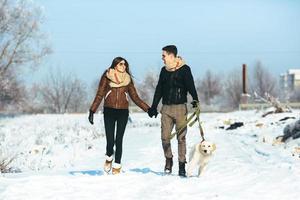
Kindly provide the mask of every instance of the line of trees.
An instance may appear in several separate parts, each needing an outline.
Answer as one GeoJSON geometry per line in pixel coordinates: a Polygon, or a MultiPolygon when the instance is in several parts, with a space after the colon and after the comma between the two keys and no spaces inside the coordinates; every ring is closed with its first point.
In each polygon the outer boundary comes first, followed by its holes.
{"type": "MultiPolygon", "coordinates": [[[[41,83],[35,84],[29,88],[24,87],[17,90],[11,91],[11,94],[16,93],[16,99],[21,98],[17,95],[22,95],[23,103],[19,104],[9,104],[19,111],[30,113],[72,113],[87,112],[91,102],[96,92],[99,80],[95,80],[91,87],[88,86],[74,75],[64,74],[58,69],[54,72],[51,70],[41,83]]],[[[202,105],[208,107],[212,110],[232,110],[238,108],[241,100],[242,87],[241,68],[230,71],[226,74],[219,75],[208,70],[201,79],[194,76],[196,88],[202,105]]],[[[255,93],[263,97],[266,93],[276,97],[280,94],[278,87],[276,78],[258,61],[248,79],[249,86],[248,90],[251,96],[255,93]]],[[[136,87],[141,98],[148,103],[151,104],[159,75],[159,72],[150,71],[143,77],[139,77],[134,79],[136,87]]],[[[299,101],[300,94],[295,93],[296,101],[299,101]]]]}
{"type": "MultiPolygon", "coordinates": [[[[36,70],[40,60],[51,53],[51,49],[47,41],[47,37],[40,29],[43,19],[42,10],[30,1],[24,0],[0,0],[0,107],[0,111],[36,113],[57,113],[80,112],[86,112],[95,94],[99,80],[96,80],[90,88],[83,82],[74,75],[64,74],[57,68],[56,72],[50,71],[41,83],[35,84],[28,89],[22,81],[21,76],[27,70],[36,70]]],[[[222,76],[209,70],[200,78],[194,77],[197,89],[202,105],[210,107],[216,110],[228,110],[237,108],[241,100],[242,84],[240,67],[222,76]]],[[[273,96],[284,98],[277,85],[278,81],[261,63],[257,61],[248,79],[249,86],[248,90],[250,94],[256,93],[260,96],[264,96],[267,93],[273,96]]],[[[150,71],[143,77],[138,77],[138,81],[134,80],[139,93],[143,100],[150,104],[152,100],[159,74],[158,72],[150,71]]],[[[295,90],[290,97],[290,101],[300,101],[300,90],[295,90]]]]}
{"type": "Polygon", "coordinates": [[[26,112],[59,113],[77,113],[86,111],[87,103],[87,89],[86,84],[81,81],[74,75],[66,75],[62,73],[58,68],[56,72],[50,71],[45,79],[45,81],[40,84],[34,84],[31,88],[29,93],[31,94],[28,99],[26,106],[26,112]]]}
{"type": "MultiPolygon", "coordinates": [[[[208,106],[212,104],[212,103],[219,108],[222,106],[223,110],[237,109],[241,101],[242,85],[242,67],[233,70],[224,75],[225,74],[220,75],[214,74],[210,71],[207,71],[205,76],[201,79],[197,80],[198,87],[197,89],[203,104],[208,106]]],[[[254,93],[262,97],[268,94],[272,96],[277,97],[281,94],[278,83],[279,83],[279,80],[271,74],[267,67],[263,66],[263,65],[259,60],[251,69],[246,81],[248,86],[247,90],[250,96],[250,101],[255,101],[254,93]]],[[[294,99],[292,100],[299,101],[300,99],[294,99]]]]}
{"type": "MultiPolygon", "coordinates": [[[[205,72],[203,77],[201,78],[194,77],[195,81],[196,88],[202,105],[208,107],[212,110],[230,110],[238,108],[241,101],[242,85],[242,68],[237,68],[233,70],[221,75],[213,72],[209,70],[205,72]]],[[[266,94],[269,94],[273,96],[279,96],[278,80],[271,74],[267,68],[263,66],[261,62],[257,62],[254,66],[252,71],[249,76],[247,80],[249,84],[248,91],[249,95],[253,95],[255,91],[258,95],[263,96],[266,94]]],[[[143,98],[147,102],[152,102],[153,95],[157,81],[158,77],[158,73],[150,72],[145,75],[144,81],[140,83],[139,92],[143,98]]]]}
{"type": "Polygon", "coordinates": [[[28,1],[0,0],[0,92],[0,110],[10,106],[19,107],[23,102],[26,95],[20,76],[27,68],[36,69],[34,68],[40,60],[51,52],[51,50],[46,41],[45,36],[40,30],[41,23],[43,19],[42,18],[41,10],[33,4],[28,1]]]}

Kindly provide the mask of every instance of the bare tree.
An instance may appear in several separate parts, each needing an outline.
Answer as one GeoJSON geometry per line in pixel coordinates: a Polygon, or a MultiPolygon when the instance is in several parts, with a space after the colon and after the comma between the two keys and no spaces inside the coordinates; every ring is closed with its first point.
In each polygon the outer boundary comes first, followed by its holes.
{"type": "Polygon", "coordinates": [[[76,113],[80,112],[84,112],[87,111],[87,106],[88,108],[87,101],[87,91],[86,86],[84,83],[77,79],[76,78],[73,82],[74,92],[71,98],[72,98],[70,102],[69,110],[76,113]]]}
{"type": "Polygon", "coordinates": [[[8,70],[5,75],[1,80],[0,83],[0,110],[4,110],[5,107],[7,111],[8,109],[9,111],[8,105],[14,105],[14,110],[10,110],[11,112],[15,112],[19,110],[21,104],[24,100],[25,95],[26,96],[24,87],[11,70],[8,70]]]}
{"type": "Polygon", "coordinates": [[[145,76],[143,82],[142,80],[141,84],[136,84],[136,87],[138,91],[140,97],[146,102],[150,104],[151,103],[152,103],[153,98],[157,83],[158,83],[159,76],[158,73],[157,73],[153,71],[148,71],[145,76]]]}
{"type": "Polygon", "coordinates": [[[74,76],[70,76],[63,75],[59,70],[54,76],[54,72],[50,72],[44,84],[40,88],[39,90],[42,97],[42,101],[44,106],[45,106],[49,112],[57,113],[76,112],[82,111],[86,105],[86,88],[84,84],[74,76]]]}
{"type": "Polygon", "coordinates": [[[232,108],[238,108],[239,105],[241,100],[242,89],[242,80],[240,70],[232,70],[228,75],[224,83],[224,99],[228,105],[229,106],[232,108]]]}
{"type": "Polygon", "coordinates": [[[32,86],[27,88],[26,97],[26,101],[24,101],[24,105],[22,107],[24,112],[27,113],[43,113],[45,110],[46,109],[43,103],[42,95],[41,95],[40,91],[41,87],[39,84],[35,83],[32,86]]]}
{"type": "MultiPolygon", "coordinates": [[[[9,103],[13,103],[19,100],[16,96],[11,94],[16,87],[20,88],[18,77],[22,71],[21,66],[23,69],[31,66],[36,66],[38,61],[50,52],[49,46],[45,43],[45,36],[40,31],[40,25],[42,21],[42,17],[40,9],[33,4],[26,0],[0,0],[0,84],[1,94],[5,96],[4,101],[1,102],[2,106],[9,103]]],[[[16,93],[21,90],[18,90],[13,92],[16,93]]]]}
{"type": "Polygon", "coordinates": [[[300,88],[296,88],[298,89],[294,89],[292,92],[290,99],[291,102],[300,102],[300,88]]]}
{"type": "Polygon", "coordinates": [[[198,86],[197,85],[197,90],[200,95],[201,99],[203,99],[206,105],[210,105],[213,98],[221,94],[222,89],[220,76],[219,77],[211,72],[212,71],[208,70],[205,75],[203,79],[199,79],[196,81],[198,86]]]}
{"type": "Polygon", "coordinates": [[[271,74],[262,64],[261,62],[257,62],[257,63],[254,69],[252,84],[252,91],[257,93],[259,96],[263,96],[267,93],[273,96],[276,96],[278,92],[277,93],[276,86],[277,80],[271,74]]]}
{"type": "Polygon", "coordinates": [[[280,101],[276,98],[267,93],[265,94],[265,98],[260,96],[255,92],[254,91],[254,95],[256,99],[269,104],[275,109],[271,111],[266,112],[261,116],[264,117],[270,114],[276,113],[291,112],[292,112],[291,108],[287,106],[283,106],[280,101]]]}

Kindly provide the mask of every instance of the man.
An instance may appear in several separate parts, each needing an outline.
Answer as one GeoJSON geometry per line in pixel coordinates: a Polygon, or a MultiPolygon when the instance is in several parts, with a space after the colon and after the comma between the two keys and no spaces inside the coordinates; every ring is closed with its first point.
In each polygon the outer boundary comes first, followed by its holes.
{"type": "MultiPolygon", "coordinates": [[[[149,117],[158,116],[157,107],[162,97],[161,122],[161,133],[162,145],[166,161],[164,171],[169,174],[172,173],[173,160],[173,156],[171,148],[170,136],[175,123],[176,127],[177,131],[187,118],[187,92],[189,92],[193,99],[192,106],[196,107],[198,102],[198,98],[194,83],[193,77],[189,66],[185,64],[181,58],[177,56],[177,48],[173,45],[162,47],[162,59],[165,65],[161,70],[158,83],[155,92],[152,105],[148,112],[149,117]]],[[[182,132],[177,135],[178,145],[179,174],[179,176],[185,177],[186,175],[185,167],[186,161],[186,137],[187,129],[185,128],[182,132]]]]}

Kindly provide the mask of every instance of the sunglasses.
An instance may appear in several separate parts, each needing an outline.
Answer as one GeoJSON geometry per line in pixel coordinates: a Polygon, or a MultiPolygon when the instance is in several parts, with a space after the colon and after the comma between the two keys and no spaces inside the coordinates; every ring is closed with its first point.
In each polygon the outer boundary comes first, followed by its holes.
{"type": "Polygon", "coordinates": [[[124,66],[125,66],[125,62],[121,62],[117,65],[124,66]]]}

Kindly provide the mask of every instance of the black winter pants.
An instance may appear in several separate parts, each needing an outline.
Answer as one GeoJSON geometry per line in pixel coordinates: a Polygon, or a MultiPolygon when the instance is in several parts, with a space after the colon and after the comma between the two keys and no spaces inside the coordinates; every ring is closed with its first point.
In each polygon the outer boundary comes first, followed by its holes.
{"type": "Polygon", "coordinates": [[[128,119],[129,113],[128,109],[116,109],[112,108],[104,107],[104,119],[106,138],[107,143],[106,150],[106,155],[109,156],[113,155],[114,152],[113,147],[114,149],[114,144],[116,145],[115,158],[115,163],[121,163],[122,151],[122,146],[123,138],[128,119]],[[115,126],[117,127],[116,130],[116,139],[115,136],[115,126]]]}

